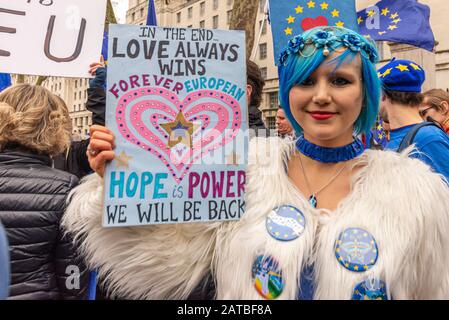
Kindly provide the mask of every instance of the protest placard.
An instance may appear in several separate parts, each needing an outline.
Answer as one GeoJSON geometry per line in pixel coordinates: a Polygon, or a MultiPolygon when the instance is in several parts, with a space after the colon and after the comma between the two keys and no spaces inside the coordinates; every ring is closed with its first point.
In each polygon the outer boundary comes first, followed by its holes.
{"type": "Polygon", "coordinates": [[[105,193],[103,226],[120,226],[239,219],[243,213],[247,142],[246,67],[244,31],[236,31],[172,28],[145,26],[111,25],[109,32],[109,64],[108,68],[106,124],[116,135],[116,159],[107,166],[105,174],[105,193]]]}
{"type": "Polygon", "coordinates": [[[91,77],[88,70],[91,63],[99,60],[101,50],[106,8],[106,0],[87,1],[83,0],[73,0],[69,1],[61,0],[0,0],[0,72],[22,74],[70,77],[91,77]]]}

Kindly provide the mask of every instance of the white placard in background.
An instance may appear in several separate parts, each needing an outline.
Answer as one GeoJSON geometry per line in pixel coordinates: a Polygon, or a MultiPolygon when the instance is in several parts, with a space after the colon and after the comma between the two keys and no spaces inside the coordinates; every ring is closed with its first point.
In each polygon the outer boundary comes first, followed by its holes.
{"type": "Polygon", "coordinates": [[[13,0],[0,0],[0,72],[21,74],[58,76],[69,77],[91,77],[88,72],[89,66],[92,62],[99,61],[101,51],[106,10],[106,0],[13,0]]]}

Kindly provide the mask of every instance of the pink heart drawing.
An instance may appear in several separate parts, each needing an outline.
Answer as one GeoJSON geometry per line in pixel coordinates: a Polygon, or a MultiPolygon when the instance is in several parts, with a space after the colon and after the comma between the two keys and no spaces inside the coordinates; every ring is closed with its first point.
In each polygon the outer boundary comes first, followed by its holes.
{"type": "Polygon", "coordinates": [[[197,160],[210,152],[223,147],[235,139],[242,124],[242,114],[240,105],[236,99],[225,93],[213,90],[203,90],[192,92],[186,96],[183,101],[179,101],[177,95],[163,88],[155,87],[143,87],[129,92],[121,97],[116,109],[116,120],[121,135],[128,141],[152,154],[167,167],[174,179],[179,184],[197,160]],[[175,124],[181,112],[187,123],[193,123],[193,134],[185,136],[187,128],[178,122],[171,134],[160,125],[174,123],[175,124]],[[176,141],[175,145],[169,146],[169,141],[176,141]]]}
{"type": "Polygon", "coordinates": [[[309,17],[302,20],[301,25],[301,26],[305,32],[306,31],[315,27],[322,26],[328,26],[328,21],[326,17],[322,16],[319,16],[314,19],[309,17]]]}

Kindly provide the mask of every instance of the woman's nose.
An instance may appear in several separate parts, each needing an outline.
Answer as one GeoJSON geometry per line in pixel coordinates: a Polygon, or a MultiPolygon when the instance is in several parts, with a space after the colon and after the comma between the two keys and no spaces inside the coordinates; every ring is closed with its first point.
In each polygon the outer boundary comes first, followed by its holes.
{"type": "Polygon", "coordinates": [[[319,105],[322,105],[330,103],[331,99],[331,98],[327,81],[319,81],[315,86],[315,91],[313,97],[313,102],[319,105]]]}

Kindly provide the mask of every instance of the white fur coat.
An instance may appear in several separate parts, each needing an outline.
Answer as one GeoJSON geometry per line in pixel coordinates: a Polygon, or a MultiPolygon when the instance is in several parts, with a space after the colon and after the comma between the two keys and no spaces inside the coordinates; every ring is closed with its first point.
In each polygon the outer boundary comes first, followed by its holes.
{"type": "Polygon", "coordinates": [[[279,299],[293,299],[297,298],[300,270],[307,260],[315,264],[316,282],[315,299],[350,299],[355,285],[369,277],[377,277],[386,282],[389,296],[395,299],[418,299],[449,298],[449,190],[443,181],[419,160],[407,158],[407,153],[399,155],[392,152],[367,151],[360,157],[359,164],[365,167],[354,177],[352,191],[335,212],[313,209],[290,181],[285,171],[286,162],[292,153],[294,146],[291,142],[277,138],[251,140],[246,193],[246,212],[240,221],[230,222],[197,223],[116,228],[101,227],[102,211],[103,180],[96,175],[90,177],[74,190],[67,212],[63,219],[63,226],[81,242],[81,249],[90,268],[98,268],[100,281],[112,296],[131,299],[183,299],[188,297],[211,267],[214,273],[218,299],[262,299],[254,288],[251,271],[254,260],[259,254],[272,254],[281,265],[286,285],[279,299]],[[335,256],[334,244],[341,231],[351,226],[368,230],[375,238],[379,248],[379,257],[373,268],[366,272],[358,273],[348,271],[339,264],[335,256]],[[267,234],[265,225],[266,217],[273,208],[285,204],[300,208],[306,219],[305,231],[298,239],[289,242],[277,241],[267,234]]]}
{"type": "Polygon", "coordinates": [[[351,299],[355,286],[366,279],[379,278],[386,283],[388,296],[394,299],[420,299],[449,298],[449,189],[440,177],[432,172],[424,163],[408,157],[409,148],[402,154],[384,151],[367,151],[360,157],[357,165],[364,167],[353,177],[351,192],[339,205],[334,212],[312,208],[291,182],[284,168],[294,148],[293,143],[275,138],[252,140],[252,150],[258,152],[250,152],[246,193],[246,213],[239,222],[223,225],[218,235],[214,264],[217,280],[217,298],[222,299],[262,299],[254,288],[251,271],[253,262],[258,255],[271,255],[280,263],[285,281],[285,287],[278,299],[294,299],[298,296],[300,271],[306,262],[315,264],[315,299],[351,299]],[[335,242],[342,231],[351,227],[364,229],[372,234],[377,242],[379,256],[374,266],[366,272],[359,273],[347,270],[339,264],[335,255],[335,242]],[[306,217],[305,232],[295,241],[277,241],[266,232],[266,217],[271,210],[280,205],[291,205],[300,209],[306,217]]]}

